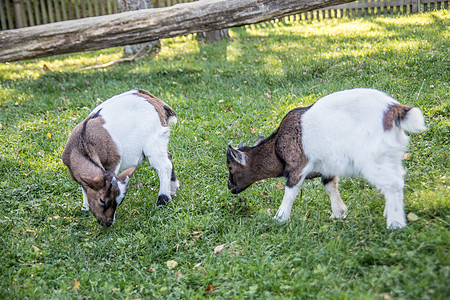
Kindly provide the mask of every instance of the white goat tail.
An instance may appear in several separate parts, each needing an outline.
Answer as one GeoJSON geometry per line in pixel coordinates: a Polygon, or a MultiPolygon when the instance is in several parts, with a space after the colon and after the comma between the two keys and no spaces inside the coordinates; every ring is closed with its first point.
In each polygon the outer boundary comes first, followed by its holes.
{"type": "Polygon", "coordinates": [[[404,130],[408,132],[415,133],[419,133],[427,130],[425,123],[424,118],[419,108],[413,107],[407,113],[405,118],[401,121],[400,122],[400,127],[404,130]]]}
{"type": "Polygon", "coordinates": [[[168,118],[168,122],[169,126],[172,126],[176,125],[177,121],[177,120],[176,116],[171,116],[168,118]]]}

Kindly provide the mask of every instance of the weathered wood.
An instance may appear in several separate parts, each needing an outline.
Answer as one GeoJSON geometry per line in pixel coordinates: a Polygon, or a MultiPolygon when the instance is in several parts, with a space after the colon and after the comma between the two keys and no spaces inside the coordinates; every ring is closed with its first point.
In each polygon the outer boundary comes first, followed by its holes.
{"type": "MultiPolygon", "coordinates": [[[[133,11],[142,9],[146,9],[153,8],[153,0],[118,0],[118,6],[120,12],[133,11]]],[[[161,45],[159,40],[155,41],[143,43],[130,45],[125,45],[124,50],[125,55],[133,55],[139,52],[144,45],[148,48],[149,52],[153,49],[160,48],[161,45]]]]}
{"type": "Polygon", "coordinates": [[[4,31],[0,32],[0,62],[14,61],[89,50],[96,50],[116,46],[145,42],[188,34],[244,25],[261,22],[289,15],[321,8],[342,3],[350,2],[351,0],[213,0],[209,1],[199,1],[175,5],[170,7],[139,10],[111,15],[59,22],[31,27],[4,31]]]}

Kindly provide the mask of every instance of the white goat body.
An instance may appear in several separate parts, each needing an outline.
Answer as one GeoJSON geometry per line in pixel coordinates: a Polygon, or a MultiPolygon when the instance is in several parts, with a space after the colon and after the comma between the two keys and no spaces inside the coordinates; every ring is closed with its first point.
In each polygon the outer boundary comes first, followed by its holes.
{"type": "Polygon", "coordinates": [[[267,139],[263,140],[253,147],[234,148],[230,147],[227,155],[230,172],[229,188],[236,193],[241,191],[257,180],[283,175],[288,178],[282,203],[275,217],[281,221],[287,221],[290,217],[292,205],[305,179],[321,176],[331,200],[333,217],[340,218],[345,215],[347,208],[340,198],[338,190],[338,177],[355,176],[362,176],[381,191],[384,195],[386,202],[384,214],[387,219],[387,227],[394,229],[406,226],[403,204],[404,169],[402,165],[402,159],[409,140],[404,131],[417,133],[426,130],[423,116],[419,109],[399,104],[396,100],[384,93],[373,89],[354,89],[337,92],[324,97],[310,107],[294,110],[287,114],[277,131],[267,139]],[[272,161],[269,165],[278,165],[277,159],[280,166],[271,171],[261,169],[261,161],[272,161]],[[259,173],[263,172],[265,176],[248,175],[255,171],[259,173]],[[254,178],[247,180],[242,178],[254,178]]]}
{"type": "Polygon", "coordinates": [[[160,180],[160,187],[158,199],[158,205],[167,203],[179,186],[168,149],[169,135],[170,131],[169,124],[176,122],[175,112],[165,103],[144,90],[131,90],[111,98],[98,105],[86,119],[75,127],[68,140],[62,155],[63,162],[68,168],[70,176],[82,186],[83,198],[83,207],[86,211],[90,208],[94,215],[102,225],[111,226],[114,221],[115,210],[122,201],[127,191],[128,179],[145,157],[156,170],[160,180]]]}

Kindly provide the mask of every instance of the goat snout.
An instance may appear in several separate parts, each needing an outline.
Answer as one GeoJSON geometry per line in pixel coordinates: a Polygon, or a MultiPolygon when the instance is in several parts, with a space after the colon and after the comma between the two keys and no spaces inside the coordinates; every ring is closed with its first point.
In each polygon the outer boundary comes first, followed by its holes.
{"type": "Polygon", "coordinates": [[[228,185],[228,189],[232,192],[231,193],[235,194],[236,192],[236,188],[229,179],[227,185],[228,185]]]}
{"type": "Polygon", "coordinates": [[[112,226],[114,222],[114,219],[111,219],[105,222],[105,221],[99,218],[98,217],[97,221],[101,226],[108,227],[112,226]]]}
{"type": "Polygon", "coordinates": [[[232,194],[238,194],[243,191],[242,189],[238,189],[238,187],[234,185],[229,181],[228,184],[228,188],[232,194]]]}

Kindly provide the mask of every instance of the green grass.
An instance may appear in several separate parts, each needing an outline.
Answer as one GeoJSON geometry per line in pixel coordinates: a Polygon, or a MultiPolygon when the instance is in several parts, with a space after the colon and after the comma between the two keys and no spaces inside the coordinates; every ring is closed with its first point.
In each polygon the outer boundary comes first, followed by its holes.
{"type": "Polygon", "coordinates": [[[198,44],[192,36],[163,40],[161,52],[155,57],[98,70],[80,71],[83,67],[116,59],[121,56],[119,48],[0,65],[0,299],[90,298],[98,299],[205,298],[442,299],[449,296],[449,208],[450,84],[449,11],[441,11],[408,16],[329,20],[294,23],[267,23],[232,29],[230,40],[211,45],[198,44]],[[290,109],[311,104],[330,92],[355,87],[372,87],[388,92],[405,104],[417,106],[423,110],[429,130],[424,134],[410,136],[410,158],[404,161],[406,169],[405,210],[420,217],[407,228],[397,231],[386,230],[383,216],[384,200],[381,194],[363,180],[355,178],[341,180],[340,192],[351,213],[345,221],[329,220],[331,210],[328,198],[319,180],[307,182],[294,205],[291,222],[281,226],[272,220],[283,196],[282,179],[270,179],[256,184],[236,197],[227,191],[226,149],[229,142],[252,144],[260,134],[269,135],[290,109]],[[99,226],[91,213],[81,211],[81,192],[77,184],[70,180],[60,156],[69,132],[101,101],[115,94],[137,87],[146,89],[171,105],[177,111],[178,123],[172,131],[170,148],[182,187],[168,207],[156,207],[158,178],[147,162],[142,164],[131,180],[131,187],[111,229],[99,226]],[[171,270],[165,264],[174,259],[179,265],[171,270]],[[213,249],[223,243],[225,247],[217,256],[213,249]],[[44,63],[54,72],[42,71],[44,63]]]}

